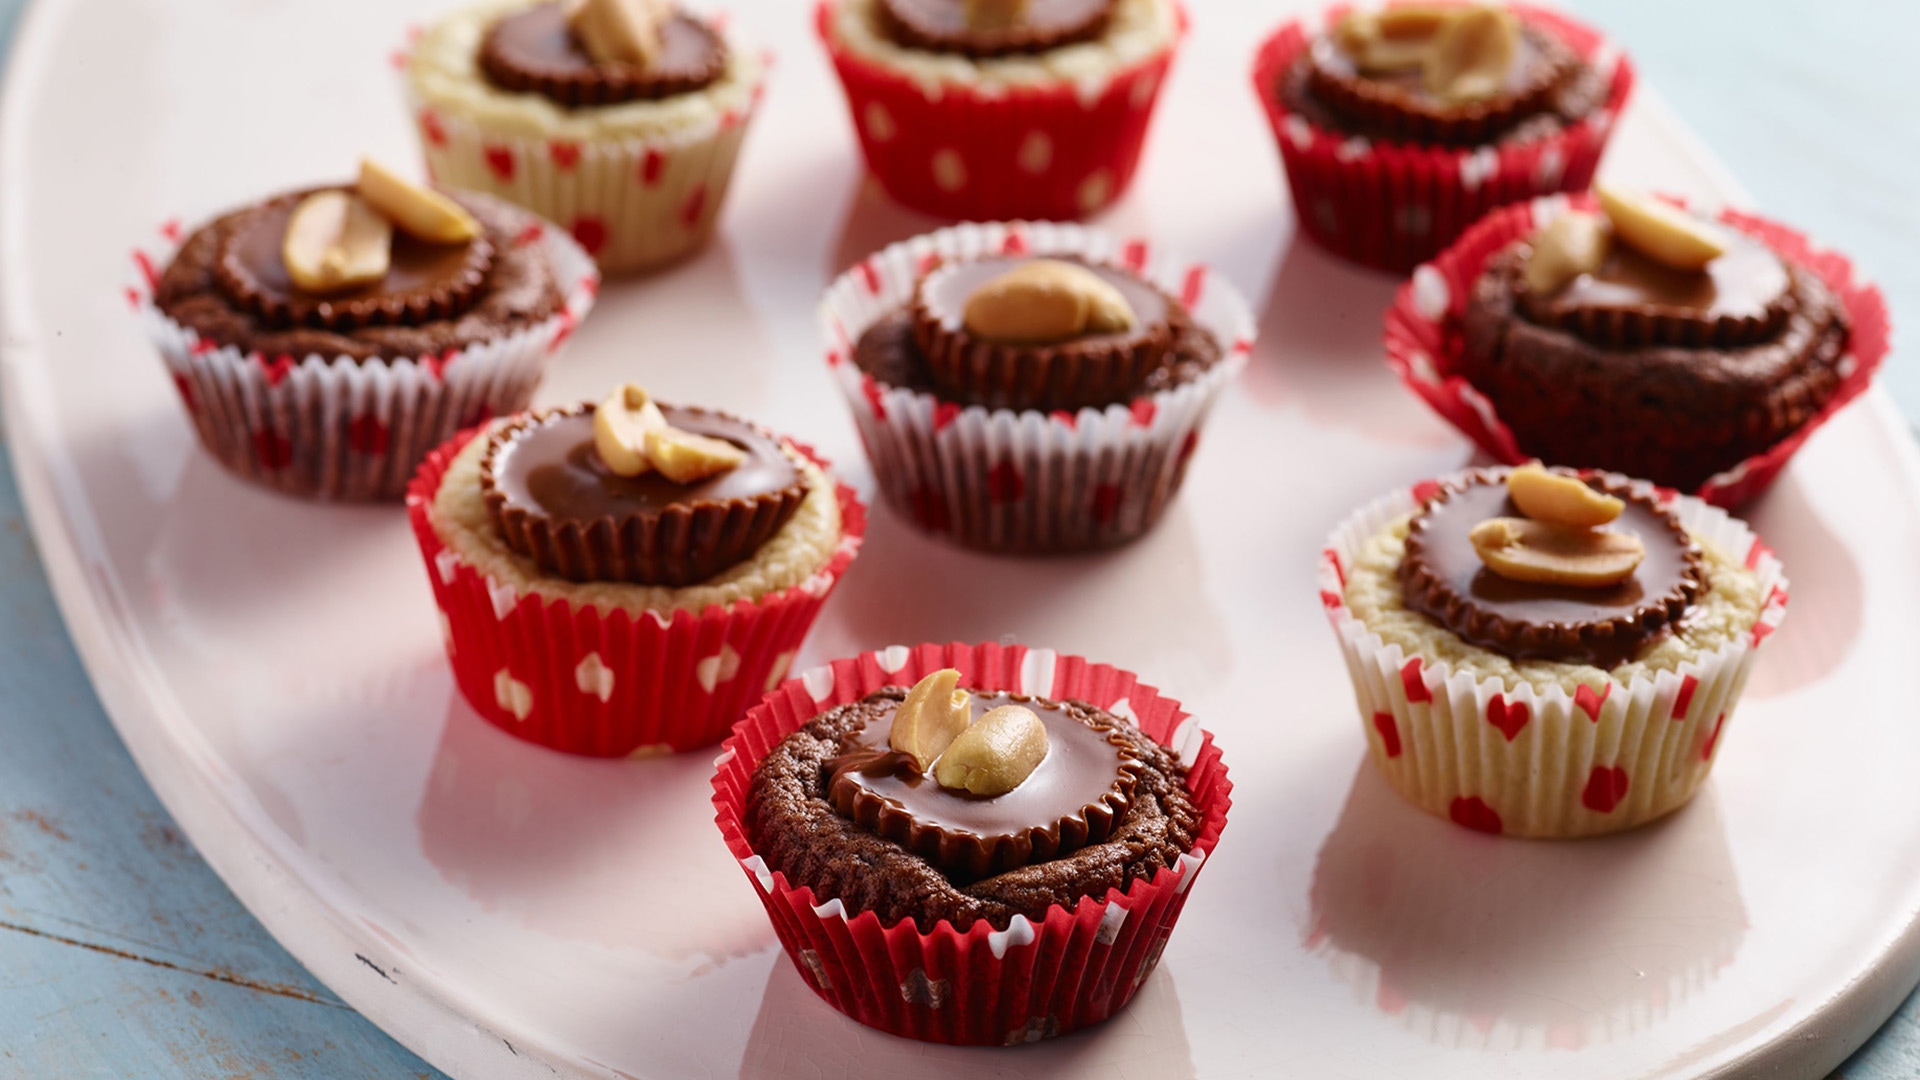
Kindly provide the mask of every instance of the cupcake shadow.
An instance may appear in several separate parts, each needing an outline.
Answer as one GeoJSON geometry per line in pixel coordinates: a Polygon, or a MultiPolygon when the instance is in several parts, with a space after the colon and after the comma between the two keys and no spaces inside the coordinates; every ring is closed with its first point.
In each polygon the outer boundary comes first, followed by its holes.
{"type": "Polygon", "coordinates": [[[1376,770],[1363,761],[1337,823],[1317,855],[1309,898],[1311,919],[1305,942],[1359,998],[1435,1042],[1492,1049],[1526,1046],[1577,1049],[1656,1025],[1680,1002],[1718,977],[1738,952],[1749,925],[1715,792],[1710,786],[1675,816],[1625,835],[1574,842],[1530,842],[1484,836],[1431,818],[1399,800],[1376,770]]]}
{"type": "Polygon", "coordinates": [[[1752,676],[1749,696],[1758,699],[1791,693],[1822,681],[1845,661],[1862,630],[1864,579],[1846,544],[1823,521],[1800,473],[1789,469],[1760,500],[1739,512],[1780,558],[1791,586],[1790,610],[1775,640],[1752,676]]]}
{"type": "Polygon", "coordinates": [[[1347,263],[1296,234],[1282,256],[1260,318],[1258,339],[1242,383],[1246,392],[1266,409],[1297,406],[1316,424],[1359,431],[1374,439],[1425,448],[1446,446],[1458,437],[1411,392],[1404,387],[1386,363],[1382,339],[1382,315],[1391,304],[1401,279],[1347,263]]]}
{"type": "Polygon", "coordinates": [[[1142,1076],[1181,1080],[1196,1076],[1171,963],[1162,963],[1124,1010],[1097,1026],[1040,1043],[1008,1049],[936,1045],[895,1037],[865,1028],[820,1000],[788,959],[781,955],[775,962],[741,1062],[740,1080],[780,1080],[832,1076],[856,1080],[954,1074],[1070,1076],[1099,1080],[1122,1080],[1142,1076]]]}
{"type": "Polygon", "coordinates": [[[1194,522],[1186,510],[1177,504],[1152,532],[1125,547],[1091,554],[1026,557],[981,554],[924,534],[883,500],[874,506],[860,562],[843,582],[832,608],[838,615],[809,642],[825,655],[842,655],[888,643],[927,641],[1021,641],[1079,655],[1107,657],[1132,670],[1150,673],[1149,682],[1168,687],[1212,685],[1234,670],[1234,647],[1225,620],[1208,595],[1194,522]],[[1142,566],[1151,566],[1157,587],[1143,591],[1126,583],[1140,579],[1142,566]],[[1152,627],[1180,627],[1180,633],[1142,633],[1152,627]]]}
{"type": "Polygon", "coordinates": [[[701,961],[713,966],[772,946],[773,934],[741,875],[713,836],[711,797],[712,754],[703,752],[639,760],[582,758],[534,747],[490,726],[456,692],[450,700],[416,820],[422,850],[444,879],[489,912],[511,914],[534,930],[611,949],[639,949],[670,962],[701,961]]]}

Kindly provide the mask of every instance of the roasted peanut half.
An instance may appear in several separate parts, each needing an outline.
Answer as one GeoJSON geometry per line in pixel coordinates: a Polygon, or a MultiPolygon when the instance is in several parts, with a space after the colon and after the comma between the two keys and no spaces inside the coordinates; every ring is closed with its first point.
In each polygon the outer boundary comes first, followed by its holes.
{"type": "Polygon", "coordinates": [[[1582,588],[1604,588],[1630,578],[1644,557],[1644,544],[1633,534],[1576,527],[1551,522],[1501,517],[1479,523],[1468,536],[1482,562],[1497,575],[1514,581],[1582,588]]]}
{"type": "Polygon", "coordinates": [[[1477,6],[1463,10],[1446,21],[1434,35],[1433,45],[1423,70],[1423,84],[1428,91],[1449,102],[1460,103],[1490,99],[1502,92],[1518,52],[1520,32],[1518,19],[1511,12],[1491,7],[1477,6]]]}
{"type": "Polygon", "coordinates": [[[1556,217],[1533,236],[1531,254],[1522,271],[1523,281],[1528,290],[1539,295],[1552,295],[1583,274],[1597,272],[1605,261],[1611,246],[1611,231],[1608,219],[1601,215],[1581,212],[1567,212],[1556,217]]]}
{"type": "Polygon", "coordinates": [[[971,722],[971,705],[968,691],[958,688],[959,672],[954,669],[942,669],[926,676],[911,688],[895,715],[889,737],[889,746],[894,750],[912,757],[921,773],[925,774],[971,722]]]}
{"type": "Polygon", "coordinates": [[[662,49],[661,24],[672,14],[667,0],[573,0],[568,12],[569,25],[588,53],[598,63],[619,63],[645,68],[657,62],[662,49]]]}
{"type": "Polygon", "coordinates": [[[1516,467],[1507,476],[1508,495],[1522,513],[1533,520],[1583,528],[1602,526],[1618,519],[1626,504],[1619,498],[1596,490],[1577,477],[1550,472],[1537,462],[1516,467]]]}
{"type": "Polygon", "coordinates": [[[1594,190],[1619,239],[1648,257],[1675,269],[1699,271],[1727,251],[1726,240],[1719,227],[1704,221],[1686,211],[1642,193],[1607,185],[1596,185],[1594,190]]]}
{"type": "Polygon", "coordinates": [[[357,185],[357,193],[402,231],[430,243],[445,244],[465,243],[479,236],[482,230],[478,220],[456,202],[439,192],[412,182],[371,159],[362,159],[357,185]]]}
{"type": "Polygon", "coordinates": [[[350,192],[329,189],[303,198],[292,214],[282,241],[282,260],[294,285],[307,293],[327,294],[382,281],[391,265],[392,224],[365,201],[350,192]]]}
{"type": "Polygon", "coordinates": [[[1114,286],[1084,266],[1061,261],[1041,259],[1023,264],[980,285],[966,300],[963,315],[964,325],[974,335],[992,341],[1020,344],[1040,344],[1066,340],[1084,335],[1125,332],[1135,324],[1131,307],[1114,286]]]}
{"type": "Polygon", "coordinates": [[[747,454],[731,442],[662,425],[647,431],[645,439],[645,454],[652,466],[668,479],[677,484],[690,484],[738,467],[745,462],[747,454]]]}
{"type": "Polygon", "coordinates": [[[615,390],[595,407],[593,432],[596,452],[611,471],[620,476],[638,476],[652,470],[646,446],[648,432],[668,427],[664,416],[645,390],[635,384],[627,384],[615,390]]]}
{"type": "Polygon", "coordinates": [[[1049,751],[1049,742],[1044,724],[1033,711],[1021,705],[1005,705],[991,710],[957,736],[935,764],[935,780],[943,788],[983,796],[998,796],[1013,791],[1036,770],[1049,751]]]}
{"type": "Polygon", "coordinates": [[[1356,11],[1346,15],[1334,29],[1335,40],[1362,73],[1374,74],[1421,69],[1432,49],[1434,35],[1460,9],[1438,5],[1399,5],[1379,11],[1356,11]]]}

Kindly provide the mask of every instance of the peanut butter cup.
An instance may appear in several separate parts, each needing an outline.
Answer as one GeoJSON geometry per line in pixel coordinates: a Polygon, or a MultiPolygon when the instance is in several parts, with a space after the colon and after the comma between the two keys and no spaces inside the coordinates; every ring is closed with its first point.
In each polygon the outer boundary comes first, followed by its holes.
{"type": "Polygon", "coordinates": [[[1450,482],[1428,499],[1409,524],[1404,555],[1398,572],[1407,605],[1467,641],[1512,659],[1538,659],[1590,665],[1605,670],[1624,664],[1672,629],[1705,584],[1701,552],[1675,515],[1656,502],[1649,487],[1600,476],[1588,485],[1625,503],[1607,531],[1636,537],[1645,552],[1637,567],[1620,582],[1596,587],[1556,582],[1514,580],[1487,564],[1473,539],[1476,528],[1489,520],[1524,516],[1510,496],[1505,473],[1478,469],[1450,482]]]}
{"type": "Polygon", "coordinates": [[[480,471],[483,496],[490,518],[509,549],[533,561],[544,572],[572,581],[627,582],[678,587],[699,583],[753,556],[793,515],[808,492],[807,482],[774,436],[733,417],[696,408],[662,407],[661,413],[673,428],[727,443],[744,454],[741,464],[690,483],[675,482],[656,467],[634,476],[615,473],[595,446],[595,405],[585,404],[520,416],[494,433],[480,471]]]}
{"type": "Polygon", "coordinates": [[[1061,705],[1019,695],[971,695],[970,710],[975,721],[995,707],[1011,703],[1026,707],[1042,720],[1050,740],[1050,750],[1035,772],[1007,794],[986,798],[948,790],[920,770],[911,756],[889,747],[894,710],[876,714],[842,740],[842,752],[824,764],[826,797],[840,815],[936,864],[953,880],[969,881],[1035,862],[1044,862],[1107,839],[1132,800],[1141,767],[1129,741],[1104,719],[1071,714],[1061,705]]]}
{"type": "Polygon", "coordinates": [[[876,10],[880,29],[895,43],[908,48],[955,53],[978,58],[1040,52],[1100,38],[1110,23],[1115,0],[934,0],[879,0],[876,10]]]}
{"type": "Polygon", "coordinates": [[[660,22],[658,57],[645,66],[597,61],[570,26],[565,4],[548,1],[508,14],[492,24],[481,44],[478,58],[481,71],[494,86],[512,92],[537,93],[565,107],[578,108],[663,98],[704,89],[720,78],[726,67],[726,45],[721,36],[705,23],[679,10],[660,22]]]}
{"type": "Polygon", "coordinates": [[[818,898],[838,897],[851,912],[874,911],[885,924],[911,917],[924,930],[945,919],[960,931],[981,918],[1003,928],[1015,913],[1039,923],[1053,904],[1073,905],[1083,896],[1097,897],[1172,864],[1191,846],[1200,823],[1178,759],[1125,721],[1082,701],[1055,702],[1007,694],[977,694],[971,706],[976,720],[994,708],[1017,703],[1041,717],[1051,742],[1047,756],[1016,789],[990,799],[956,793],[919,774],[911,758],[888,747],[891,724],[909,691],[890,687],[816,717],[772,749],[754,772],[744,814],[749,839],[770,867],[812,887],[818,898]]]}
{"type": "Polygon", "coordinates": [[[1554,292],[1533,292],[1522,279],[1516,290],[1526,316],[1537,324],[1562,328],[1597,346],[1613,348],[1655,345],[1728,348],[1757,343],[1778,332],[1795,305],[1792,276],[1783,260],[1759,240],[1729,232],[1727,252],[1711,261],[1703,271],[1678,270],[1623,244],[1614,244],[1602,265],[1554,292]]]}

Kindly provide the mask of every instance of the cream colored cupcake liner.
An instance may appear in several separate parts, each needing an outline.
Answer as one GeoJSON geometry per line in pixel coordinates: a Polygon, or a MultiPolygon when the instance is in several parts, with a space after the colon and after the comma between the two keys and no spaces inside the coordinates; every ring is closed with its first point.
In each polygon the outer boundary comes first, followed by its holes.
{"type": "MultiPolygon", "coordinates": [[[[1370,539],[1413,510],[1437,487],[1432,480],[1378,499],[1349,518],[1332,534],[1317,569],[1321,599],[1339,640],[1354,686],[1371,758],[1399,794],[1428,813],[1477,830],[1522,837],[1565,838],[1622,831],[1661,817],[1688,802],[1708,775],[1761,644],[1779,627],[1788,601],[1788,584],[1779,562],[1746,524],[1693,497],[1673,496],[1668,504],[1689,531],[1758,575],[1764,607],[1753,626],[1729,643],[1655,675],[1637,674],[1625,682],[1609,676],[1571,693],[1559,686],[1508,685],[1384,642],[1345,606],[1345,576],[1370,539]]],[[[1635,481],[1635,490],[1659,498],[1654,486],[1635,481]]]]}
{"type": "Polygon", "coordinates": [[[526,408],[547,364],[591,308],[601,280],[591,258],[565,234],[537,222],[515,242],[540,244],[566,297],[559,312],[517,333],[436,356],[355,358],[315,354],[268,356],[217,344],[168,317],[153,304],[159,271],[170,261],[184,234],[175,222],[160,230],[167,243],[161,251],[134,250],[138,280],[127,287],[127,298],[164,361],[203,446],[232,473],[289,495],[332,500],[400,500],[416,468],[431,450],[467,426],[526,408]]]}
{"type": "Polygon", "coordinates": [[[1151,529],[1177,494],[1206,416],[1226,384],[1245,366],[1256,333],[1252,314],[1236,289],[1215,273],[1158,252],[1145,240],[1125,240],[1078,225],[1016,222],[957,225],[892,245],[848,270],[830,286],[819,313],[828,345],[827,362],[853,413],[880,487],[891,506],[929,532],[942,534],[971,547],[998,552],[1045,553],[1095,549],[1125,543],[1151,529]],[[1130,268],[1183,302],[1199,325],[1217,338],[1224,356],[1210,371],[1180,386],[1101,409],[1051,412],[961,406],[930,393],[882,385],[851,362],[854,343],[876,321],[907,303],[919,278],[942,262],[992,255],[1069,255],[1130,268]]]}

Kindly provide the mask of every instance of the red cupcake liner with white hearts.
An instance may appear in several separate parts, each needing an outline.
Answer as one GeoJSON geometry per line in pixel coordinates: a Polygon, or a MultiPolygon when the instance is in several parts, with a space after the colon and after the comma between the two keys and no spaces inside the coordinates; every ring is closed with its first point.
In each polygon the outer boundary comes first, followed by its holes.
{"type": "Polygon", "coordinates": [[[1788,582],[1778,559],[1744,523],[1701,500],[1632,480],[1635,492],[1656,499],[1673,511],[1688,531],[1756,575],[1763,602],[1754,623],[1725,644],[1655,674],[1637,673],[1625,681],[1595,667],[1573,689],[1486,677],[1382,640],[1345,603],[1347,576],[1369,541],[1457,477],[1442,477],[1382,497],[1351,516],[1332,534],[1318,564],[1317,581],[1323,605],[1339,640],[1351,676],[1371,758],[1399,794],[1426,812],[1466,827],[1509,836],[1563,838],[1622,831],[1661,817],[1690,801],[1710,770],[1761,646],[1779,627],[1788,605],[1788,582]]]}
{"type": "Polygon", "coordinates": [[[165,315],[153,304],[157,282],[186,234],[176,220],[159,229],[165,245],[132,253],[137,276],[124,293],[163,359],[202,445],[231,473],[286,494],[331,501],[399,500],[426,454],[465,427],[526,408],[550,358],[560,351],[592,306],[601,280],[592,260],[566,234],[535,220],[514,242],[541,245],[566,296],[560,310],[546,320],[502,338],[424,357],[267,356],[208,340],[165,315]]]}
{"type": "Polygon", "coordinates": [[[832,1006],[858,1021],[896,1035],[938,1043],[1000,1045],[1037,1041],[1100,1022],[1121,1009],[1155,968],[1200,869],[1215,848],[1230,805],[1231,784],[1212,737],[1175,703],[1124,670],[1023,645],[901,645],[834,662],[786,682],[748,713],[721,750],[714,779],[716,824],[764,905],[788,954],[809,986],[832,1006]],[[889,686],[911,685],[930,672],[949,667],[959,670],[965,687],[1087,701],[1136,724],[1147,736],[1177,752],[1188,769],[1186,786],[1203,819],[1196,843],[1171,867],[1070,907],[1056,904],[1037,922],[1017,914],[1003,930],[980,920],[962,933],[945,920],[923,934],[910,918],[885,926],[872,911],[856,912],[767,866],[745,834],[742,815],[755,767],[776,744],[820,713],[889,686]]]}
{"type": "MultiPolygon", "coordinates": [[[[1491,213],[1431,262],[1421,265],[1399,290],[1384,319],[1387,360],[1406,386],[1498,462],[1520,465],[1536,456],[1519,444],[1488,398],[1457,373],[1464,346],[1461,327],[1474,284],[1494,254],[1570,209],[1594,212],[1598,203],[1589,193],[1535,199],[1491,213]]],[[[1692,494],[1715,505],[1734,509],[1759,495],[1771,485],[1809,436],[1868,387],[1887,355],[1890,325],[1884,297],[1875,285],[1858,277],[1846,257],[1814,246],[1805,235],[1783,225],[1734,210],[1722,210],[1717,219],[1761,240],[1789,261],[1817,275],[1843,304],[1852,323],[1840,384],[1819,413],[1780,442],[1711,477],[1692,494]]],[[[1549,461],[1554,464],[1583,468],[1585,462],[1549,461]]]]}
{"type": "Polygon", "coordinates": [[[492,194],[525,207],[565,228],[606,274],[638,273],[671,264],[702,248],[714,231],[747,130],[762,96],[772,53],[762,53],[746,106],[722,111],[715,121],[656,137],[579,140],[531,136],[518,129],[492,127],[449,106],[429,106],[407,85],[409,107],[419,133],[428,175],[446,186],[492,194]]]}
{"type": "Polygon", "coordinates": [[[1468,148],[1380,142],[1318,127],[1282,103],[1278,90],[1285,73],[1323,27],[1329,30],[1352,8],[1348,4],[1329,8],[1318,25],[1299,19],[1284,25],[1259,46],[1252,83],[1272,125],[1302,230],[1326,250],[1364,265],[1403,273],[1436,254],[1491,209],[1533,196],[1586,189],[1636,79],[1630,61],[1593,29],[1556,12],[1517,3],[1510,7],[1521,19],[1560,38],[1609,82],[1606,100],[1594,112],[1558,132],[1537,139],[1468,148]]]}
{"type": "Polygon", "coordinates": [[[853,267],[830,286],[820,310],[829,366],[851,409],[880,487],[891,506],[922,529],[977,549],[1009,553],[1055,553],[1111,547],[1135,539],[1156,524],[1179,490],[1206,416],[1224,387],[1246,364],[1255,336],[1254,317],[1237,290],[1206,267],[1165,256],[1144,240],[1124,240],[1079,225],[1017,222],[957,225],[889,246],[853,267]],[[993,254],[1071,255],[1131,269],[1180,300],[1223,350],[1222,360],[1198,378],[1125,404],[1049,413],[959,405],[925,392],[880,384],[851,361],[853,346],[873,323],[908,302],[918,279],[941,262],[993,254]]]}
{"type": "Polygon", "coordinates": [[[893,199],[909,208],[948,219],[984,221],[1023,218],[1073,220],[1098,212],[1120,198],[1133,179],[1159,93],[1187,25],[1184,9],[1176,7],[1177,31],[1165,48],[1094,83],[1059,80],[1041,85],[983,88],[945,80],[936,86],[846,47],[832,28],[839,0],[821,0],[815,11],[816,27],[840,80],[869,171],[893,199]]]}
{"type": "MultiPolygon", "coordinates": [[[[696,612],[608,611],[529,593],[494,579],[450,549],[433,527],[429,508],[454,457],[479,430],[463,432],[428,456],[406,494],[409,515],[442,618],[447,655],[461,693],[480,716],[513,735],[563,752],[605,757],[693,750],[720,741],[753,703],[784,678],[804,638],[832,590],[857,555],[865,533],[866,510],[851,488],[836,483],[842,533],[827,563],[804,581],[785,589],[696,612]]],[[[803,445],[787,443],[825,470],[828,464],[803,445]]]]}

